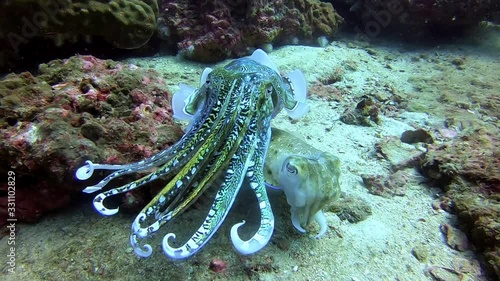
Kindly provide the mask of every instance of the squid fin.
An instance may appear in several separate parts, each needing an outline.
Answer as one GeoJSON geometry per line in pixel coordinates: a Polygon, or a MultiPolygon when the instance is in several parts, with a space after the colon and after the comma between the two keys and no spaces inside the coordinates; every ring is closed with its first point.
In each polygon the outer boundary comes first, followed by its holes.
{"type": "Polygon", "coordinates": [[[279,71],[277,67],[271,59],[267,54],[266,52],[261,49],[258,49],[254,51],[251,56],[248,57],[248,58],[257,62],[272,69],[278,73],[279,73],[279,71]]]}
{"type": "Polygon", "coordinates": [[[184,120],[191,120],[194,115],[190,114],[185,111],[185,107],[191,96],[195,93],[196,89],[182,83],[178,85],[180,89],[176,92],[174,94],[172,98],[172,104],[173,116],[175,119],[184,120]]]}
{"type": "Polygon", "coordinates": [[[297,102],[294,108],[290,110],[286,109],[288,115],[293,119],[297,119],[301,117],[307,113],[310,107],[306,104],[307,92],[307,83],[306,79],[304,75],[300,70],[296,69],[288,74],[288,79],[294,93],[294,98],[297,102]]]}

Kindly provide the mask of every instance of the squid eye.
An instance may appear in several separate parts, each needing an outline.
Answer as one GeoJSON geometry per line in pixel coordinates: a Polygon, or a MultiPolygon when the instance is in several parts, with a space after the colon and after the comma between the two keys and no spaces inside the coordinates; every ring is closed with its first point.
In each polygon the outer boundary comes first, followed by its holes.
{"type": "Polygon", "coordinates": [[[286,169],[288,173],[295,175],[299,173],[298,172],[297,168],[292,165],[289,163],[286,164],[286,169]]]}
{"type": "Polygon", "coordinates": [[[205,82],[206,84],[210,84],[210,80],[208,78],[205,82]]]}
{"type": "Polygon", "coordinates": [[[279,108],[279,99],[278,95],[276,91],[272,85],[271,85],[266,88],[266,95],[271,97],[271,98],[273,105],[274,108],[277,109],[279,108]]]}

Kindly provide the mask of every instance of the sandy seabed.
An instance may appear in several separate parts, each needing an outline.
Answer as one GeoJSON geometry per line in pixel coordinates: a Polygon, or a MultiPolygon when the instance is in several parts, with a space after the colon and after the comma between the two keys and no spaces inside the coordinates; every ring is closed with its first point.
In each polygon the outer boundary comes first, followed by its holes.
{"type": "MultiPolygon", "coordinates": [[[[276,227],[269,245],[255,255],[242,257],[233,250],[229,236],[230,227],[243,219],[248,220],[245,230],[249,236],[257,228],[259,216],[252,194],[242,190],[226,221],[209,243],[195,257],[182,261],[172,261],[164,256],[160,247],[162,237],[169,232],[177,233],[177,241],[184,241],[198,228],[211,202],[202,202],[160,230],[150,241],[154,251],[150,258],[142,259],[135,256],[129,244],[130,226],[136,215],[124,213],[111,217],[101,217],[91,206],[92,197],[73,208],[46,217],[36,224],[19,224],[16,239],[16,274],[4,275],[3,280],[257,280],[433,280],[428,270],[434,267],[448,269],[462,268],[463,280],[485,280],[473,251],[458,251],[449,247],[440,229],[441,224],[456,225],[456,217],[443,211],[432,209],[432,203],[440,194],[440,189],[428,186],[424,178],[413,167],[404,171],[409,175],[405,195],[386,198],[370,194],[363,184],[361,174],[386,175],[391,173],[389,161],[377,156],[374,145],[385,137],[400,137],[404,131],[419,128],[431,130],[443,128],[447,112],[465,120],[482,120],[472,107],[460,108],[460,104],[471,102],[466,93],[481,92],[477,83],[469,83],[473,79],[493,84],[493,91],[499,92],[500,33],[486,30],[484,34],[466,42],[428,47],[379,41],[370,43],[353,40],[336,41],[325,48],[290,46],[275,50],[269,54],[284,74],[298,67],[304,72],[310,84],[330,75],[337,69],[343,69],[342,79],[333,85],[344,92],[343,101],[326,101],[311,93],[309,113],[297,122],[293,122],[282,112],[273,120],[273,126],[289,131],[305,139],[314,147],[338,156],[342,162],[342,192],[346,195],[364,199],[372,207],[372,213],[366,220],[356,223],[341,221],[335,213],[326,212],[330,229],[323,238],[317,239],[298,233],[291,224],[288,204],[280,191],[271,191],[270,195],[276,219],[276,227]],[[384,115],[379,125],[371,127],[344,124],[338,119],[345,109],[354,107],[360,96],[378,91],[387,92],[395,91],[408,101],[409,106],[390,117],[384,115]],[[213,257],[227,262],[227,269],[216,274],[207,268],[213,257]],[[456,104],[443,104],[437,94],[456,89],[456,104]],[[421,262],[414,255],[416,247],[427,254],[421,262]],[[457,69],[456,59],[466,57],[465,64],[457,69]],[[345,68],[346,63],[356,67],[345,68]]],[[[177,83],[184,83],[196,86],[205,65],[191,63],[175,57],[154,57],[127,61],[142,67],[156,68],[163,76],[173,93],[177,88],[177,83]]],[[[0,245],[1,253],[8,253],[8,246],[4,239],[0,245]]],[[[313,225],[310,229],[314,234],[318,227],[313,225]]],[[[8,265],[3,264],[3,273],[7,272],[8,265]]]]}

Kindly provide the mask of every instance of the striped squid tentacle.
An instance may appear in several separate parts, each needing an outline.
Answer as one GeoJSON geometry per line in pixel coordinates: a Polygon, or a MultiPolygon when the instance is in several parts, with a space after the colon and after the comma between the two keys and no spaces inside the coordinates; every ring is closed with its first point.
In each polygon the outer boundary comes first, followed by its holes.
{"type": "MultiPolygon", "coordinates": [[[[188,159],[187,155],[198,153],[187,146],[184,150],[175,155],[154,172],[147,175],[139,179],[119,187],[98,194],[94,199],[93,203],[96,210],[100,213],[107,216],[116,214],[119,210],[119,208],[108,208],[104,206],[103,201],[108,197],[127,192],[138,188],[146,184],[154,181],[160,178],[175,174],[180,175],[179,170],[185,169],[186,165],[184,159],[188,159]]],[[[156,201],[154,201],[155,205],[159,201],[160,204],[156,207],[160,208],[167,204],[171,199],[184,185],[177,185],[176,186],[172,185],[167,190],[166,187],[162,190],[162,195],[168,194],[167,196],[163,196],[160,201],[160,196],[155,197],[156,201]]],[[[192,141],[197,144],[201,138],[192,141]]],[[[175,177],[173,180],[177,183],[179,177],[175,177]]],[[[209,154],[205,154],[208,158],[209,154]]]]}
{"type": "Polygon", "coordinates": [[[155,218],[160,211],[167,203],[171,204],[170,200],[175,196],[178,198],[188,189],[203,169],[208,163],[214,153],[221,144],[220,142],[217,142],[218,134],[221,130],[221,123],[217,124],[213,134],[209,135],[207,139],[203,141],[203,144],[182,168],[167,184],[143,209],[136,218],[133,225],[134,232],[140,236],[143,237],[157,230],[164,222],[160,222],[155,218]],[[153,218],[152,215],[155,215],[154,219],[154,223],[144,228],[141,225],[144,220],[153,218]]]}
{"type": "Polygon", "coordinates": [[[182,169],[148,205],[138,214],[132,225],[132,232],[130,241],[137,255],[146,257],[150,255],[150,245],[145,245],[145,250],[142,250],[137,238],[143,238],[156,231],[164,224],[191,205],[205,190],[220,172],[220,170],[227,162],[227,158],[235,146],[234,142],[241,142],[241,137],[238,141],[240,131],[234,136],[230,136],[232,123],[226,121],[231,120],[235,120],[239,111],[232,110],[232,107],[237,106],[241,103],[239,92],[233,84],[229,92],[229,98],[223,98],[222,107],[215,107],[213,116],[217,116],[217,123],[211,131],[211,133],[192,157],[184,166],[182,169]],[[154,222],[143,228],[142,223],[148,219],[152,219],[152,214],[154,214],[154,222]],[[162,211],[159,210],[164,206],[166,201],[170,202],[168,207],[162,211]],[[203,176],[201,182],[197,180],[203,172],[203,176]],[[219,139],[226,139],[226,137],[230,138],[224,142],[220,142],[219,139]],[[172,202],[170,199],[175,193],[176,197],[172,202]],[[169,197],[167,201],[165,197],[165,193],[169,197]],[[208,174],[204,173],[208,170],[208,174]]]}
{"type": "Polygon", "coordinates": [[[256,196],[261,213],[261,224],[258,230],[249,240],[245,241],[240,238],[238,234],[238,229],[246,222],[244,221],[234,225],[231,229],[231,239],[234,246],[239,253],[244,254],[251,254],[257,252],[267,245],[273,233],[274,227],[274,217],[270,203],[267,195],[263,171],[265,155],[270,141],[271,131],[271,127],[269,130],[261,135],[257,143],[257,148],[252,158],[254,165],[250,165],[247,171],[246,175],[249,181],[250,188],[253,190],[256,196]]]}
{"type": "MultiPolygon", "coordinates": [[[[219,134],[215,133],[211,136],[217,135],[219,140],[224,140],[224,142],[216,141],[217,145],[213,150],[213,154],[209,162],[205,165],[197,168],[203,177],[201,183],[197,178],[192,184],[189,189],[184,189],[179,192],[174,201],[162,212],[158,212],[156,215],[157,220],[162,220],[169,221],[189,207],[213,182],[223,168],[223,165],[227,165],[227,156],[232,154],[237,149],[233,147],[235,141],[241,142],[241,138],[232,137],[234,122],[240,113],[236,108],[243,107],[241,103],[248,103],[247,98],[241,96],[241,84],[240,86],[234,80],[229,89],[227,94],[223,95],[217,94],[218,98],[224,100],[224,108],[218,112],[219,120],[223,120],[219,134]]],[[[220,93],[221,89],[216,88],[211,91],[213,93],[220,93]]]]}
{"type": "Polygon", "coordinates": [[[218,229],[224,220],[232,206],[244,179],[246,170],[252,164],[251,155],[254,153],[256,136],[255,127],[255,122],[251,122],[241,144],[231,158],[224,177],[224,181],[217,193],[211,208],[205,220],[199,228],[187,242],[178,248],[174,248],[169,245],[169,238],[175,239],[176,235],[172,233],[167,234],[163,239],[163,249],[166,255],[174,259],[181,259],[189,257],[203,247],[218,229]]]}
{"type": "MultiPolygon", "coordinates": [[[[134,163],[120,165],[102,164],[95,164],[88,160],[86,161],[84,166],[80,167],[75,174],[76,178],[80,180],[87,180],[92,176],[95,170],[112,170],[116,171],[107,176],[96,184],[91,186],[86,187],[83,191],[86,193],[92,193],[101,189],[114,179],[125,175],[146,170],[155,167],[163,165],[173,159],[176,155],[183,154],[192,147],[196,145],[200,136],[199,131],[204,132],[202,138],[204,138],[211,132],[206,130],[201,130],[205,127],[209,127],[211,123],[207,121],[208,115],[207,113],[201,112],[199,119],[194,122],[190,130],[183,135],[181,139],[170,147],[150,157],[134,163]]],[[[182,166],[182,159],[177,159],[178,160],[182,166]]],[[[211,105],[207,105],[207,109],[211,108],[211,105]]]]}
{"type": "Polygon", "coordinates": [[[131,244],[136,254],[142,257],[148,257],[152,252],[151,245],[144,245],[146,250],[141,249],[138,238],[143,238],[157,231],[167,220],[160,220],[160,213],[162,208],[168,204],[167,211],[171,208],[173,203],[177,202],[180,195],[185,192],[191,193],[193,186],[193,182],[204,169],[203,168],[212,157],[214,150],[221,144],[216,141],[217,134],[211,134],[196,153],[167,184],[141,211],[136,217],[131,227],[132,231],[130,239],[131,244]],[[151,224],[145,227],[141,226],[146,222],[151,224]]]}
{"type": "MultiPolygon", "coordinates": [[[[133,223],[130,238],[130,243],[133,248],[135,253],[139,256],[144,258],[149,257],[152,253],[152,247],[147,244],[141,246],[139,240],[145,237],[140,236],[138,232],[139,230],[138,221],[133,223]]],[[[186,202],[187,199],[181,198],[180,199],[176,198],[169,206],[164,212],[158,212],[155,214],[156,224],[153,228],[149,229],[150,232],[154,232],[165,223],[176,216],[176,214],[171,214],[176,210],[173,210],[168,213],[169,217],[167,220],[165,213],[168,211],[172,204],[175,204],[176,200],[180,200],[180,202],[186,202]]],[[[191,184],[193,189],[199,188],[200,184],[197,180],[191,184]]],[[[208,174],[208,170],[211,168],[213,163],[209,163],[202,174],[208,174]]],[[[186,207],[188,207],[195,202],[196,198],[194,198],[186,207]]],[[[187,195],[184,191],[186,198],[191,195],[191,191],[187,191],[187,195]]],[[[213,155],[212,159],[219,159],[217,155],[213,155]]],[[[201,195],[205,189],[204,187],[197,197],[201,195]]],[[[144,218],[143,215],[139,220],[144,218]]]]}
{"type": "MultiPolygon", "coordinates": [[[[163,164],[163,165],[154,172],[139,179],[119,187],[98,194],[94,199],[94,206],[97,211],[104,215],[115,215],[119,210],[119,208],[110,209],[104,206],[103,201],[108,197],[122,193],[128,192],[152,181],[173,174],[178,174],[179,170],[185,166],[187,161],[196,155],[210,135],[217,133],[220,128],[224,123],[224,118],[217,111],[226,109],[232,100],[228,99],[217,106],[213,106],[217,101],[213,99],[207,101],[208,105],[204,109],[189,132],[178,142],[173,146],[161,153],[164,158],[152,157],[143,161],[149,161],[149,163],[143,167],[130,169],[120,170],[111,174],[95,186],[87,187],[85,190],[96,187],[103,186],[116,177],[163,164]],[[210,111],[206,112],[207,107],[210,111]]],[[[183,190],[184,185],[171,187],[167,190],[163,189],[163,194],[169,194],[165,197],[156,196],[155,199],[160,199],[158,208],[160,208],[167,204],[171,199],[179,190],[183,190]]],[[[112,165],[115,166],[128,166],[126,165],[112,165]]],[[[158,200],[153,202],[158,203],[158,200]]]]}
{"type": "Polygon", "coordinates": [[[185,197],[182,198],[181,203],[172,210],[165,210],[161,215],[160,220],[169,221],[178,214],[182,212],[187,208],[218,178],[221,171],[227,165],[230,158],[236,151],[243,139],[243,137],[248,128],[249,125],[247,121],[250,108],[249,106],[252,102],[251,97],[247,96],[240,97],[241,87],[231,87],[230,92],[231,97],[234,94],[241,99],[231,104],[233,108],[239,108],[238,112],[230,107],[227,112],[231,114],[224,120],[228,121],[224,130],[225,134],[223,135],[218,135],[219,139],[224,139],[224,141],[214,156],[215,160],[207,166],[204,172],[201,181],[195,183],[198,185],[185,197]]]}

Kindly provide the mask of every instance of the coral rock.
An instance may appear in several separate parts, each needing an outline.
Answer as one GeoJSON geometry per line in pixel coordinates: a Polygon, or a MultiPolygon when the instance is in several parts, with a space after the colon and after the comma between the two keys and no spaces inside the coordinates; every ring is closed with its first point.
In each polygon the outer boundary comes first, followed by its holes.
{"type": "Polygon", "coordinates": [[[400,140],[405,143],[412,144],[416,143],[421,142],[429,144],[434,142],[433,138],[430,133],[425,130],[420,128],[421,129],[413,130],[409,130],[404,132],[401,136],[400,140]]]}
{"type": "MultiPolygon", "coordinates": [[[[171,95],[156,71],[139,69],[135,66],[100,60],[91,56],[77,56],[64,60],[56,60],[40,65],[38,77],[28,72],[8,75],[0,81],[0,136],[2,140],[0,147],[0,172],[5,174],[10,170],[16,172],[16,196],[22,209],[18,215],[20,220],[31,221],[48,211],[68,205],[70,195],[78,195],[84,187],[74,179],[74,172],[86,160],[110,164],[127,163],[140,160],[152,155],[174,143],[182,136],[183,132],[173,121],[170,103],[171,95]]],[[[3,218],[6,214],[6,194],[0,197],[0,214],[3,218]]]]}
{"type": "Polygon", "coordinates": [[[6,69],[20,64],[19,59],[31,52],[38,52],[37,48],[24,50],[27,45],[34,46],[41,42],[52,42],[56,47],[68,42],[86,41],[90,42],[98,38],[118,48],[125,49],[134,49],[142,46],[148,42],[156,30],[156,19],[158,15],[158,6],[156,0],[112,0],[108,1],[88,0],[54,0],[50,1],[42,0],[14,0],[0,2],[0,50],[0,69],[6,69]]]}
{"type": "Polygon", "coordinates": [[[469,246],[469,243],[467,238],[465,234],[461,231],[447,224],[443,224],[440,228],[441,228],[441,232],[445,235],[447,244],[452,248],[459,251],[464,251],[468,250],[469,246]]]}
{"type": "Polygon", "coordinates": [[[390,162],[392,169],[396,171],[405,168],[409,167],[413,167],[419,163],[420,159],[424,153],[420,150],[410,145],[402,143],[400,140],[395,137],[385,137],[380,141],[375,144],[375,148],[379,156],[384,158],[390,162]]]}
{"type": "Polygon", "coordinates": [[[497,131],[487,132],[483,129],[479,129],[455,138],[450,142],[443,144],[437,144],[431,145],[428,153],[422,159],[420,165],[423,174],[430,178],[439,186],[445,189],[448,204],[458,216],[460,225],[470,240],[479,251],[483,253],[486,260],[485,267],[492,274],[500,275],[500,224],[498,220],[500,213],[500,144],[497,131]]]}
{"type": "Polygon", "coordinates": [[[460,281],[462,280],[461,275],[460,273],[453,269],[436,266],[434,266],[429,269],[429,272],[435,281],[460,281]]]}
{"type": "Polygon", "coordinates": [[[292,43],[292,37],[304,43],[311,43],[321,36],[332,38],[337,31],[339,24],[343,22],[342,18],[337,14],[330,3],[323,3],[317,0],[249,1],[227,1],[165,0],[160,4],[161,16],[159,20],[162,24],[163,38],[175,42],[180,53],[191,59],[204,62],[220,61],[226,58],[247,55],[251,48],[259,47],[265,44],[274,44],[279,45],[292,43]]]}
{"type": "Polygon", "coordinates": [[[223,271],[227,268],[227,264],[222,260],[217,258],[213,258],[210,263],[208,268],[214,272],[219,273],[223,271]]]}
{"type": "Polygon", "coordinates": [[[372,210],[370,205],[364,200],[358,197],[350,196],[342,196],[339,200],[334,202],[328,207],[328,211],[336,213],[338,217],[342,220],[346,220],[352,223],[356,223],[364,220],[372,214],[372,210]]]}
{"type": "Polygon", "coordinates": [[[364,25],[363,31],[368,35],[376,36],[380,32],[392,29],[411,35],[430,32],[450,30],[458,30],[475,25],[486,19],[489,14],[494,7],[498,10],[498,3],[491,0],[442,0],[410,1],[376,0],[378,1],[359,0],[361,1],[350,1],[356,3],[356,14],[361,18],[364,25]]]}
{"type": "Polygon", "coordinates": [[[377,176],[369,175],[361,175],[364,184],[370,193],[381,196],[385,197],[400,196],[404,196],[406,192],[406,186],[408,178],[401,170],[395,173],[388,176],[376,175],[377,176]]]}
{"type": "Polygon", "coordinates": [[[93,0],[79,1],[60,0],[56,1],[42,1],[38,0],[20,1],[5,1],[1,5],[0,14],[1,38],[12,41],[14,34],[19,37],[19,40],[24,41],[36,36],[43,36],[49,34],[67,34],[94,35],[101,36],[116,47],[123,48],[136,48],[146,43],[152,36],[156,27],[156,16],[158,9],[156,1],[152,1],[126,0],[97,1],[93,0]],[[10,34],[9,38],[3,38],[6,34],[10,34]],[[21,19],[34,19],[30,22],[21,19]],[[28,36],[27,30],[32,31],[28,36]],[[41,11],[43,16],[39,15],[41,11]]]}
{"type": "Polygon", "coordinates": [[[372,98],[368,96],[363,96],[354,109],[349,108],[344,111],[340,118],[341,121],[346,124],[368,126],[375,126],[381,121],[379,117],[380,105],[372,98]]]}

